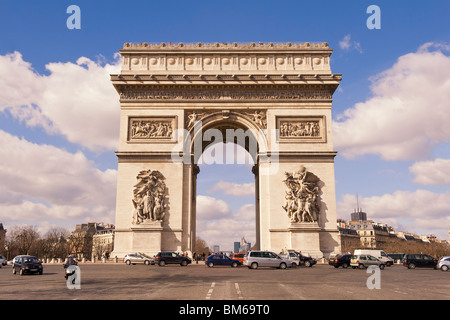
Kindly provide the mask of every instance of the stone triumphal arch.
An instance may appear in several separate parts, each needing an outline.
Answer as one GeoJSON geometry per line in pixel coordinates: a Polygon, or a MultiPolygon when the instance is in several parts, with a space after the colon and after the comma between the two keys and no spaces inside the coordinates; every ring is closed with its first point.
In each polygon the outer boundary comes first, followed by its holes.
{"type": "Polygon", "coordinates": [[[308,43],[192,44],[125,44],[121,51],[123,64],[121,73],[110,77],[120,97],[120,142],[117,154],[118,162],[115,247],[112,255],[120,257],[127,253],[141,252],[153,255],[161,250],[195,251],[197,159],[208,145],[215,142],[234,142],[244,147],[253,158],[255,164],[252,171],[255,175],[257,248],[279,252],[284,249],[295,249],[321,258],[339,250],[336,222],[336,210],[333,149],[331,123],[332,96],[340,83],[341,75],[331,73],[330,56],[332,52],[327,43],[313,44],[308,43]]]}

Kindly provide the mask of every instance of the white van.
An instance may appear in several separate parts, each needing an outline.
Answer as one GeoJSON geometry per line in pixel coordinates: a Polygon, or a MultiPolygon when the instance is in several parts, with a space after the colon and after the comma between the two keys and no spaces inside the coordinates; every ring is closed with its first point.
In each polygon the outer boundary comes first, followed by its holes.
{"type": "Polygon", "coordinates": [[[354,255],[371,255],[382,261],[388,266],[389,266],[393,265],[394,261],[393,259],[386,254],[383,250],[371,249],[357,249],[355,250],[354,251],[354,255]]]}

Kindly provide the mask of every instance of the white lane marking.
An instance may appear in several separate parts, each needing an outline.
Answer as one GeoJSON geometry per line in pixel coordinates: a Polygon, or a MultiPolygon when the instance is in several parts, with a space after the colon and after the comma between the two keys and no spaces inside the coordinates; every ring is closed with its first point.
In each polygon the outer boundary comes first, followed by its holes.
{"type": "Polygon", "coordinates": [[[215,286],[215,282],[212,282],[210,289],[209,288],[208,292],[206,296],[206,299],[210,299],[214,289],[213,289],[215,286]]]}
{"type": "Polygon", "coordinates": [[[238,283],[235,283],[235,287],[238,295],[238,299],[242,300],[243,298],[242,294],[239,287],[238,283]]]}

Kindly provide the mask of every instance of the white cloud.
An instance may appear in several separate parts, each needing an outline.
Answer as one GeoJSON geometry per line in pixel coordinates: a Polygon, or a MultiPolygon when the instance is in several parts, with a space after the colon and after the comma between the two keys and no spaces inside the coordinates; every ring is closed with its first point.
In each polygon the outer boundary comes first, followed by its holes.
{"type": "Polygon", "coordinates": [[[92,218],[96,221],[113,221],[115,208],[116,170],[100,170],[80,152],[73,154],[49,145],[40,145],[18,138],[0,130],[0,160],[0,216],[0,221],[45,221],[49,219],[63,220],[76,219],[80,221],[92,218]]]}
{"type": "Polygon", "coordinates": [[[223,181],[218,181],[212,188],[207,191],[208,193],[212,193],[216,191],[222,191],[227,195],[239,196],[240,197],[250,196],[255,194],[255,184],[253,183],[242,183],[242,184],[223,181]]]}
{"type": "Polygon", "coordinates": [[[60,134],[66,137],[68,141],[81,145],[95,151],[102,151],[115,149],[118,144],[119,116],[120,111],[118,96],[110,81],[110,74],[119,71],[120,59],[111,64],[100,65],[85,57],[79,58],[76,63],[48,63],[45,68],[51,73],[47,76],[39,75],[28,62],[24,61],[19,51],[4,56],[0,56],[0,72],[4,75],[0,79],[0,111],[8,110],[13,116],[31,126],[39,126],[43,128],[50,134],[60,134]]]}
{"type": "Polygon", "coordinates": [[[339,40],[339,45],[342,50],[347,51],[351,51],[349,50],[353,49],[357,50],[359,53],[363,53],[362,48],[359,42],[353,41],[352,43],[351,39],[351,35],[349,34],[348,33],[340,42],[339,40]]]}
{"type": "Polygon", "coordinates": [[[207,196],[199,195],[198,194],[196,204],[196,214],[198,220],[215,219],[220,219],[225,218],[231,216],[232,212],[230,208],[226,202],[222,200],[207,196]]]}
{"type": "Polygon", "coordinates": [[[450,184],[450,159],[441,159],[439,158],[432,161],[421,161],[414,164],[409,168],[410,172],[415,174],[414,182],[425,185],[431,185],[450,184]]]}
{"type": "Polygon", "coordinates": [[[333,124],[335,147],[344,157],[351,158],[365,154],[376,154],[387,160],[412,160],[430,158],[433,147],[438,143],[450,141],[450,114],[448,110],[448,102],[450,98],[450,69],[450,57],[445,55],[442,51],[445,47],[439,45],[425,44],[416,52],[401,56],[393,67],[372,78],[372,88],[373,96],[364,102],[359,103],[342,113],[333,124]]]}
{"type": "Polygon", "coordinates": [[[254,204],[247,204],[240,207],[234,214],[226,202],[222,200],[207,196],[198,195],[197,198],[197,236],[206,241],[211,246],[218,244],[221,246],[221,250],[232,250],[234,241],[239,241],[244,236],[248,241],[253,242],[256,237],[255,208],[254,204]]]}
{"type": "MultiPolygon", "coordinates": [[[[447,212],[450,212],[450,193],[439,194],[424,190],[417,190],[412,192],[406,191],[398,191],[391,194],[385,194],[381,196],[363,197],[359,197],[359,203],[362,210],[367,213],[369,219],[381,223],[385,223],[392,226],[397,231],[415,232],[421,234],[434,234],[441,239],[448,239],[448,229],[450,225],[450,217],[447,212]]],[[[337,204],[338,217],[348,220],[350,219],[350,213],[353,212],[356,205],[356,196],[346,194],[337,204]]]]}

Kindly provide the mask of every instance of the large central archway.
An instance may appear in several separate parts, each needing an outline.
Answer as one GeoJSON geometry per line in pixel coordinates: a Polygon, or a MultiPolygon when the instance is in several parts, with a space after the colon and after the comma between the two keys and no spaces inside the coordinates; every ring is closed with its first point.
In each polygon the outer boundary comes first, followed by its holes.
{"type": "Polygon", "coordinates": [[[121,107],[120,140],[118,152],[118,173],[115,246],[113,255],[119,256],[136,251],[154,254],[161,250],[192,251],[195,245],[196,193],[197,165],[199,157],[209,145],[219,142],[234,142],[248,151],[254,162],[258,244],[260,249],[279,251],[286,249],[295,249],[318,257],[329,255],[339,247],[337,236],[334,179],[334,156],[331,129],[331,110],[332,96],[342,77],[331,73],[329,58],[332,51],[327,44],[260,44],[130,44],[126,43],[121,51],[123,66],[120,74],[110,76],[120,96],[121,107]]]}

